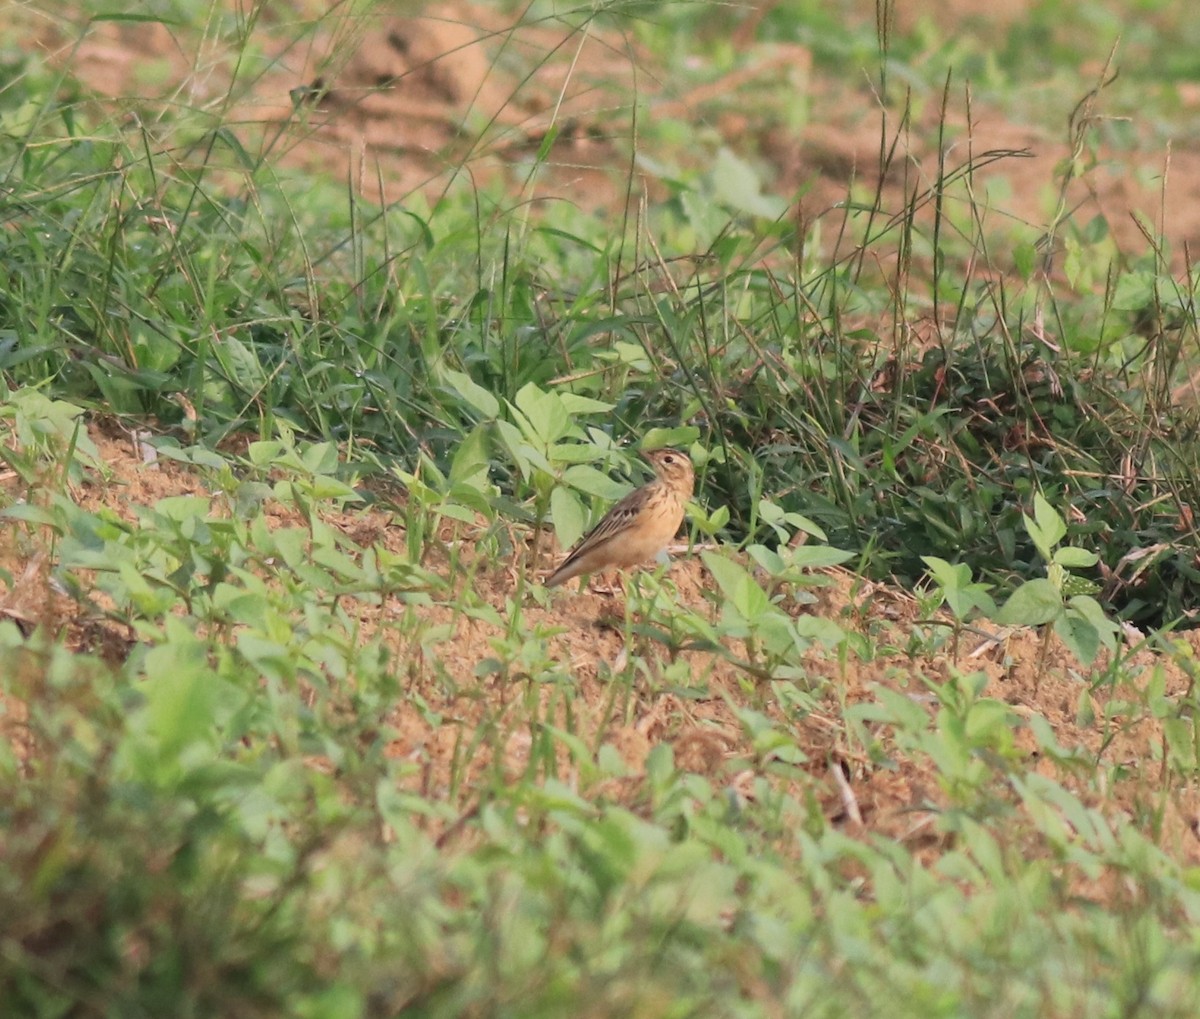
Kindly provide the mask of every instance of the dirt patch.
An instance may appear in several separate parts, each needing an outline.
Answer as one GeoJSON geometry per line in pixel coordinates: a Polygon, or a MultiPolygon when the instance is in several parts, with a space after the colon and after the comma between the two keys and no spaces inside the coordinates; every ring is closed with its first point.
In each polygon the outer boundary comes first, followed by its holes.
{"type": "MultiPolygon", "coordinates": [[[[694,84],[672,81],[630,37],[592,22],[579,29],[553,19],[515,25],[488,6],[456,2],[431,5],[418,17],[373,16],[356,21],[335,21],[295,4],[295,20],[276,7],[254,31],[259,57],[251,74],[210,43],[189,43],[160,23],[99,22],[91,26],[81,44],[42,26],[42,47],[99,95],[222,107],[231,95],[229,116],[249,151],[351,181],[373,200],[400,201],[419,191],[434,200],[465,175],[477,184],[497,180],[520,197],[567,201],[587,210],[621,211],[644,194],[661,198],[665,187],[629,159],[647,122],[676,122],[700,143],[677,147],[677,158],[703,166],[721,144],[759,164],[768,192],[787,198],[799,195],[805,219],[838,218],[853,182],[862,196],[880,192],[885,212],[899,212],[914,194],[932,193],[937,181],[940,103],[925,100],[907,127],[891,109],[881,138],[882,114],[871,88],[823,78],[803,47],[755,42],[753,31],[763,10],[740,21],[737,32],[749,60],[723,77],[694,84]],[[896,148],[880,183],[881,149],[896,148]]],[[[1095,164],[1060,196],[1077,223],[1103,214],[1119,249],[1142,253],[1148,245],[1134,214],[1169,241],[1175,270],[1183,268],[1185,247],[1200,244],[1200,150],[1178,143],[1170,152],[1158,145],[1134,152],[1095,147],[1095,164]]],[[[1067,121],[1077,97],[1065,97],[1058,128],[1017,125],[975,100],[968,125],[962,97],[955,95],[947,112],[947,168],[963,167],[984,153],[1013,154],[988,163],[977,175],[973,191],[995,227],[1009,221],[1043,228],[1056,214],[1063,161],[1071,155],[1067,121]]],[[[963,0],[938,13],[976,32],[1012,23],[1029,5],[1021,0],[987,5],[963,0]]],[[[901,29],[917,16],[901,8],[901,29]]]]}

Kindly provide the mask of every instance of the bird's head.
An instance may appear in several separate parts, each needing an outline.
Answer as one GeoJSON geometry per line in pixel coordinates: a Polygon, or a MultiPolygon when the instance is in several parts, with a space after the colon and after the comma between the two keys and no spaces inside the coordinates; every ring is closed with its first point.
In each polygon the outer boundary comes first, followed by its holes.
{"type": "Polygon", "coordinates": [[[681,451],[667,448],[643,452],[642,456],[651,464],[657,475],[687,499],[691,497],[694,487],[694,469],[690,458],[681,451]]]}

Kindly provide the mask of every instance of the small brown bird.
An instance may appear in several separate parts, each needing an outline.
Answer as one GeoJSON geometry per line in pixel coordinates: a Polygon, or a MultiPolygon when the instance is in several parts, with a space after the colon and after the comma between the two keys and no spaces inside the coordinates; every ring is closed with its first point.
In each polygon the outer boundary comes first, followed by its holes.
{"type": "Polygon", "coordinates": [[[545,581],[546,587],[555,587],[577,576],[609,568],[631,567],[653,558],[663,551],[678,531],[694,487],[694,470],[690,459],[682,452],[672,449],[659,449],[642,454],[656,472],[655,480],[631,492],[614,505],[591,531],[578,541],[559,566],[545,581]]]}

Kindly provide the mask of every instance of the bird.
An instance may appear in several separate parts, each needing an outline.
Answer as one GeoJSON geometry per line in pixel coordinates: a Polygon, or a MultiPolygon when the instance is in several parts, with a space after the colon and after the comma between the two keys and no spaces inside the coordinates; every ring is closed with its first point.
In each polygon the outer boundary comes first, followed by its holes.
{"type": "Polygon", "coordinates": [[[577,576],[609,568],[630,568],[655,557],[664,550],[678,531],[694,488],[694,469],[689,456],[675,449],[664,448],[642,453],[657,474],[654,480],[628,494],[613,506],[598,523],[573,546],[562,562],[545,580],[545,587],[553,588],[577,576]]]}

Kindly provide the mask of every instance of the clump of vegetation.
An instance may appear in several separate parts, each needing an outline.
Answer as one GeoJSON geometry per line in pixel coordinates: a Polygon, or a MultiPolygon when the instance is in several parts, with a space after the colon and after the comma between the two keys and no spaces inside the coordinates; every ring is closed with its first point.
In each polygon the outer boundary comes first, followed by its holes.
{"type": "MultiPolygon", "coordinates": [[[[381,201],[287,162],[284,149],[349,96],[332,65],[294,89],[292,119],[257,132],[235,115],[256,81],[324,32],[342,57],[382,13],[367,5],[284,24],[268,5],[119,15],[82,6],[55,61],[10,47],[1,95],[0,430],[8,473],[0,505],[0,958],[0,999],[26,1016],[179,1014],[237,1016],[840,1014],[959,1015],[1194,1014],[1200,1001],[1190,934],[1198,917],[1189,820],[1199,762],[1194,650],[1164,628],[1134,647],[1118,616],[1148,629],[1189,620],[1197,604],[1195,415],[1178,396],[1194,373],[1195,285],[1147,223],[1145,256],[1119,251],[1103,216],[1083,221],[1069,197],[1123,130],[1101,113],[1128,109],[1146,83],[1071,78],[1070,159],[1056,170],[1042,224],[994,218],[983,175],[1021,162],[1022,150],[973,151],[972,102],[1030,104],[1016,55],[1065,76],[1063,19],[1116,17],[1117,0],[1085,13],[1034,3],[1044,42],[1013,25],[1004,44],[932,25],[799,0],[755,12],[653,2],[564,15],[535,4],[489,34],[490,70],[531,89],[561,47],[598,36],[696,93],[707,121],[686,123],[668,95],[654,118],[630,95],[628,143],[557,112],[544,133],[522,135],[507,113],[456,122],[441,185],[381,201]],[[763,131],[734,140],[753,39],[811,51],[817,75],[872,69],[880,158],[827,210],[778,194],[765,151],[809,116],[797,67],[761,95],[763,131]],[[696,558],[629,578],[622,600],[603,604],[536,584],[553,541],[569,541],[634,481],[628,448],[686,447],[703,497],[689,513],[696,558]],[[191,94],[101,100],[76,78],[72,47],[106,26],[131,31],[159,27],[196,56],[191,94]],[[538,182],[571,161],[571,146],[605,145],[649,185],[640,213],[621,219],[539,199],[538,182]],[[139,500],[114,494],[113,432],[182,487],[139,500]],[[923,132],[936,137],[931,175],[901,154],[923,132]]],[[[1195,18],[1138,22],[1178,62],[1195,18]]],[[[380,73],[376,97],[405,85],[380,73]]]]}

